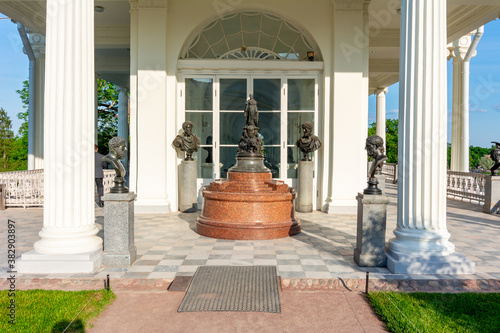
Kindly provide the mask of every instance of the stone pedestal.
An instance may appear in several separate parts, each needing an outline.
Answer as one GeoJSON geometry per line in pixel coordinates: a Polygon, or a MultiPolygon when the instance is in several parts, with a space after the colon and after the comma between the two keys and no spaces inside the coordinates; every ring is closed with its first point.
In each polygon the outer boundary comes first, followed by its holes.
{"type": "Polygon", "coordinates": [[[500,213],[500,176],[493,176],[490,175],[486,176],[485,187],[485,203],[483,207],[483,212],[490,214],[496,213],[500,213]]]}
{"type": "Polygon", "coordinates": [[[356,247],[354,251],[354,260],[359,266],[366,267],[382,267],[386,266],[387,260],[386,255],[384,251],[385,247],[385,241],[387,206],[389,199],[387,195],[369,195],[358,193],[357,199],[358,203],[357,226],[357,238],[356,247]]]}
{"type": "Polygon", "coordinates": [[[382,191],[382,195],[385,195],[386,193],[385,189],[386,179],[385,175],[381,174],[376,174],[375,177],[378,181],[378,188],[382,191]]]}
{"type": "Polygon", "coordinates": [[[137,196],[134,192],[128,193],[109,193],[102,197],[104,204],[104,243],[103,266],[108,267],[129,267],[136,259],[137,249],[134,243],[134,200],[137,196]]]}
{"type": "Polygon", "coordinates": [[[228,171],[228,179],[217,180],[213,182],[202,191],[203,203],[201,213],[196,222],[196,233],[208,237],[225,239],[244,240],[273,239],[287,237],[301,232],[301,226],[299,220],[295,217],[294,201],[296,194],[293,188],[289,188],[283,181],[273,180],[270,172],[261,173],[251,172],[236,172],[228,171]]]}
{"type": "Polygon", "coordinates": [[[182,160],[179,175],[179,210],[184,212],[187,211],[197,211],[197,161],[188,161],[182,160]]]}
{"type": "Polygon", "coordinates": [[[298,172],[298,184],[296,204],[296,211],[301,212],[307,213],[313,211],[313,181],[314,161],[299,161],[298,172]]]}

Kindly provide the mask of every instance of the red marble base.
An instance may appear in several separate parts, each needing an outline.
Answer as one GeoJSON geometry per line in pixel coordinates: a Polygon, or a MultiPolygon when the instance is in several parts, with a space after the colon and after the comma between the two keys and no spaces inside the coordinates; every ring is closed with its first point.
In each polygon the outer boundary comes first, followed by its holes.
{"type": "Polygon", "coordinates": [[[201,235],[214,238],[241,240],[273,239],[287,237],[301,232],[300,221],[296,218],[293,201],[296,195],[295,191],[282,181],[272,180],[272,173],[228,172],[228,179],[218,180],[212,183],[202,192],[203,200],[201,215],[197,218],[196,227],[196,232],[201,235]]]}

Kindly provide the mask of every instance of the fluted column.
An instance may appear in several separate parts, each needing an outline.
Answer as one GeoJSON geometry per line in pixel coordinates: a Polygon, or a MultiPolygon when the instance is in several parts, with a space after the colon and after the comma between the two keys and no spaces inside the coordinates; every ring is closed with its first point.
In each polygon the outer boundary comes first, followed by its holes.
{"type": "Polygon", "coordinates": [[[36,58],[36,75],[35,73],[36,89],[35,113],[34,132],[34,169],[44,169],[44,155],[43,151],[44,133],[44,94],[45,72],[45,37],[37,33],[30,33],[29,36],[30,43],[36,58]]]}
{"type": "Polygon", "coordinates": [[[96,236],[98,230],[95,225],[94,202],[94,76],[94,1],[47,0],[45,103],[45,122],[44,148],[45,153],[44,184],[44,218],[43,227],[40,233],[41,240],[35,243],[34,248],[36,252],[43,254],[79,254],[102,250],[102,239],[96,236]]]}
{"type": "Polygon", "coordinates": [[[452,117],[452,132],[450,169],[454,171],[469,172],[469,78],[470,59],[476,55],[475,49],[471,49],[473,31],[452,43],[450,55],[453,59],[453,72],[452,117]]]}
{"type": "Polygon", "coordinates": [[[381,137],[384,141],[384,146],[386,149],[386,95],[388,91],[387,87],[382,87],[375,90],[376,98],[376,134],[381,137]]]}
{"type": "Polygon", "coordinates": [[[450,236],[446,226],[446,175],[447,141],[446,39],[446,1],[411,0],[401,0],[400,71],[400,98],[398,168],[398,223],[394,233],[396,237],[390,240],[388,246],[388,268],[395,273],[423,274],[428,273],[472,273],[474,265],[466,260],[463,256],[453,255],[455,248],[448,240],[450,236]]]}
{"type": "Polygon", "coordinates": [[[127,151],[125,157],[122,161],[123,165],[124,165],[125,169],[128,169],[128,162],[129,140],[129,130],[128,107],[128,102],[127,89],[123,88],[119,88],[118,105],[118,136],[124,138],[127,144],[127,151]]]}

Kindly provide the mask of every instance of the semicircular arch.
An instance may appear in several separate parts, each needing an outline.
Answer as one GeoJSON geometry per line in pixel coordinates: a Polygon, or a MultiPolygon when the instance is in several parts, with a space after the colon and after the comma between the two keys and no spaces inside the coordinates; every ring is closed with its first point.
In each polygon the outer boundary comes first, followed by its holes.
{"type": "Polygon", "coordinates": [[[307,52],[314,52],[314,60],[322,61],[321,51],[313,38],[301,27],[287,19],[270,12],[246,10],[234,12],[211,20],[210,23],[202,25],[192,33],[185,43],[178,59],[244,59],[267,60],[310,60],[307,52]]]}

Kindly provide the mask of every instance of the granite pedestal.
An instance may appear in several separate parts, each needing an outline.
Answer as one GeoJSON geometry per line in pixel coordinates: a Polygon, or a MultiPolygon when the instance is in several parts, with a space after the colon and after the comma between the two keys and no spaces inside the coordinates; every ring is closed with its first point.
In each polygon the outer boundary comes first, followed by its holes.
{"type": "Polygon", "coordinates": [[[103,196],[104,208],[104,243],[103,266],[108,267],[129,267],[136,260],[137,250],[134,241],[134,200],[137,196],[134,192],[128,193],[109,193],[103,196]]]}
{"type": "Polygon", "coordinates": [[[191,212],[197,210],[197,176],[197,161],[186,161],[181,161],[179,176],[179,210],[183,212],[191,212]]]}
{"type": "Polygon", "coordinates": [[[485,178],[485,203],[483,207],[483,212],[489,214],[500,213],[500,176],[495,176],[487,175],[485,178]]]}
{"type": "Polygon", "coordinates": [[[357,199],[358,203],[357,224],[357,238],[356,247],[354,251],[354,260],[359,266],[366,267],[382,267],[386,266],[387,258],[384,250],[385,246],[386,221],[387,213],[387,206],[389,199],[387,195],[369,195],[358,193],[357,199]]]}
{"type": "Polygon", "coordinates": [[[314,161],[299,161],[298,172],[298,186],[296,204],[296,211],[301,212],[308,213],[313,211],[313,181],[314,161]]]}

